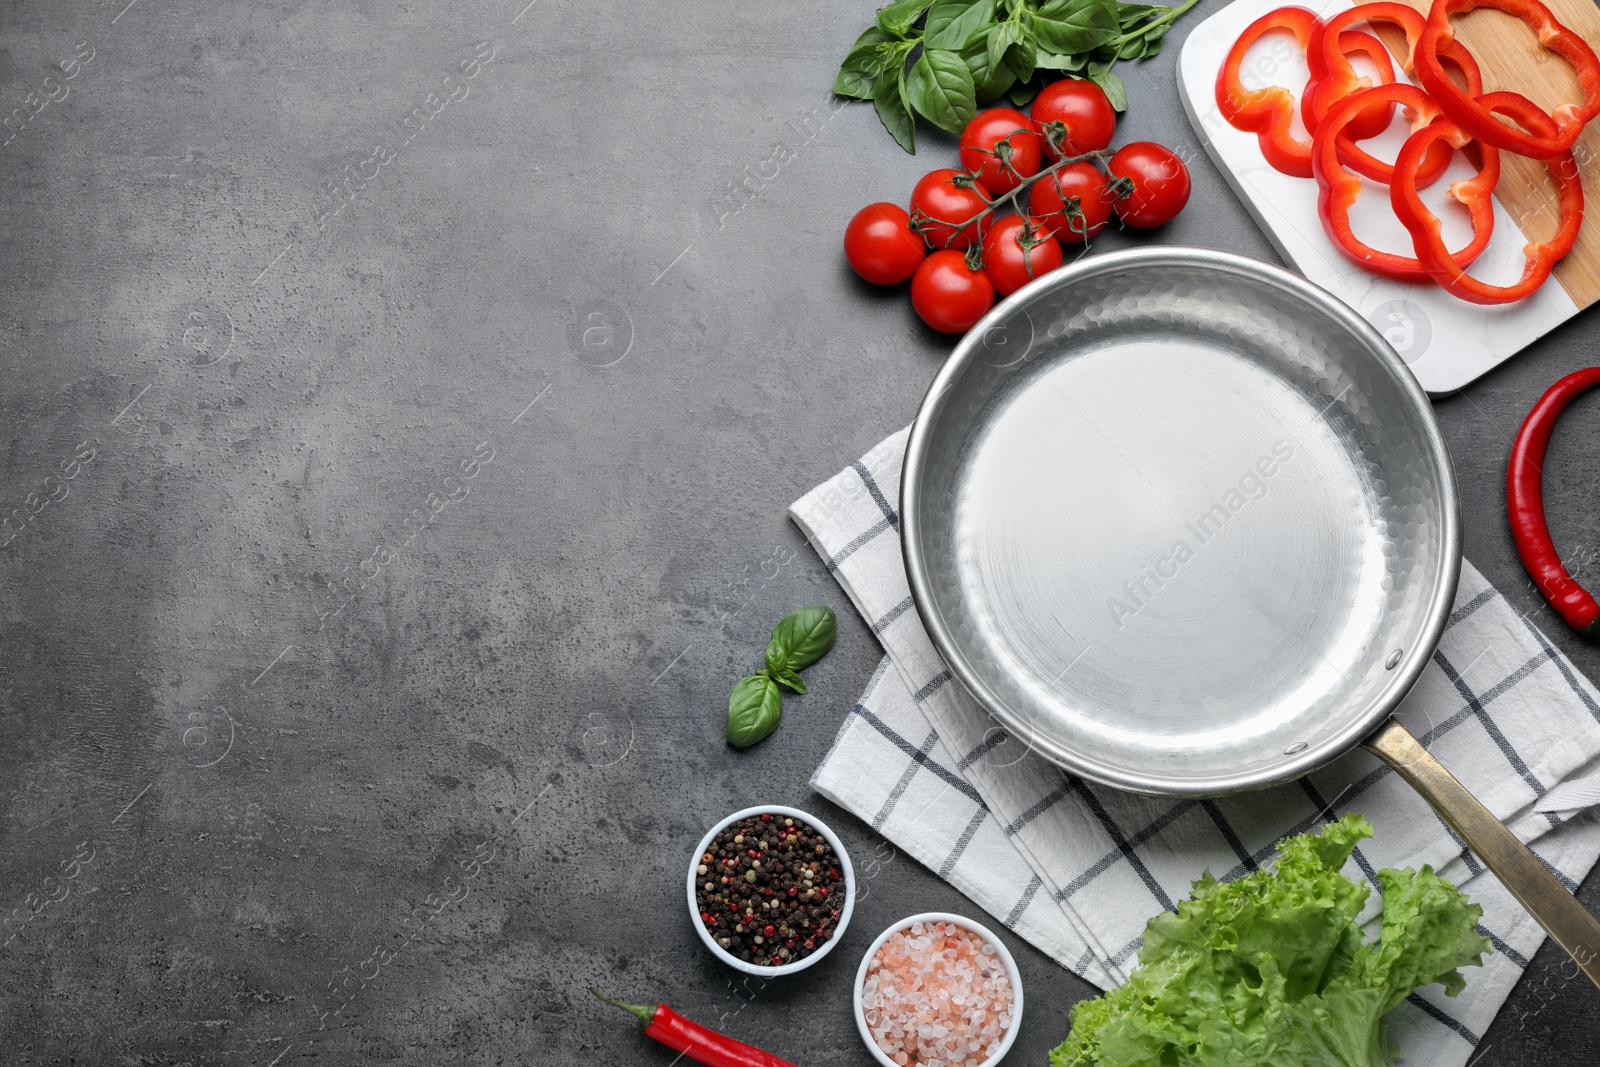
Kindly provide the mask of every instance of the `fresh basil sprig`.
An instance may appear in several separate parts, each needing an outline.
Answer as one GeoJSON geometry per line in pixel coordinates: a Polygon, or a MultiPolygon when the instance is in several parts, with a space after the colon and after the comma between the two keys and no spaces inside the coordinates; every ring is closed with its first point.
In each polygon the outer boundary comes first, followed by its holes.
{"type": "Polygon", "coordinates": [[[1116,61],[1154,56],[1175,19],[1198,1],[1186,0],[1176,7],[1103,0],[896,0],[878,11],[876,21],[857,40],[844,59],[833,87],[836,94],[874,102],[885,128],[906,151],[915,153],[915,116],[919,114],[941,128],[958,135],[979,108],[1006,95],[1014,106],[1025,106],[1045,83],[1068,73],[1097,83],[1117,110],[1126,110],[1126,89],[1112,68],[1116,61]]]}
{"type": "Polygon", "coordinates": [[[737,682],[730,696],[726,740],[737,748],[747,748],[764,739],[776,729],[782,714],[781,685],[802,696],[809,691],[797,671],[814,663],[831,648],[837,634],[837,618],[827,606],[812,606],[795,611],[784,617],[773,629],[765,655],[765,668],[737,682]]]}

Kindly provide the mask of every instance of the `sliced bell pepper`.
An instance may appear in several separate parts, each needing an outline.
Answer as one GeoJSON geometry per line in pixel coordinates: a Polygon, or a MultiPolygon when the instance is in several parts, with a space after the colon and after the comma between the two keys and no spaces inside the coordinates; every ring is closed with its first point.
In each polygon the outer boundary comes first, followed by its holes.
{"type": "MultiPolygon", "coordinates": [[[[1314,132],[1321,119],[1338,100],[1373,84],[1372,80],[1356,74],[1348,58],[1356,54],[1364,55],[1377,68],[1378,84],[1389,84],[1394,82],[1394,67],[1388,50],[1376,37],[1364,32],[1347,29],[1329,29],[1331,23],[1326,23],[1314,36],[1306,55],[1309,77],[1300,99],[1302,121],[1308,131],[1314,132]],[[1324,47],[1330,47],[1336,58],[1330,61],[1324,58],[1324,47]]],[[[1386,106],[1375,106],[1352,121],[1347,127],[1348,136],[1356,140],[1379,136],[1389,125],[1392,109],[1386,106]]],[[[1358,9],[1352,9],[1335,18],[1341,18],[1358,9]]]]}
{"type": "MultiPolygon", "coordinates": [[[[1343,99],[1370,86],[1371,80],[1356,73],[1348,58],[1354,49],[1345,45],[1351,26],[1360,23],[1390,23],[1405,34],[1406,54],[1401,66],[1409,73],[1413,70],[1415,50],[1426,26],[1424,15],[1407,5],[1386,0],[1354,6],[1329,18],[1314,39],[1306,57],[1311,76],[1302,97],[1302,118],[1308,130],[1314,131],[1323,116],[1343,99]]],[[[1460,42],[1452,40],[1440,46],[1440,56],[1460,69],[1470,95],[1482,93],[1482,76],[1473,56],[1460,42]]],[[[1345,128],[1352,142],[1379,135],[1388,125],[1392,112],[1391,104],[1372,108],[1345,128]]],[[[1341,144],[1343,162],[1365,176],[1386,184],[1393,169],[1366,153],[1345,153],[1341,144]]],[[[1449,163],[1449,146],[1437,144],[1416,178],[1420,188],[1431,184],[1449,163]]],[[[1379,66],[1380,84],[1393,83],[1393,68],[1384,49],[1382,62],[1363,46],[1360,50],[1379,66]]],[[[1413,132],[1427,123],[1413,120],[1413,132]]]]}
{"type": "MultiPolygon", "coordinates": [[[[1394,93],[1376,94],[1384,98],[1381,104],[1371,106],[1362,114],[1351,117],[1335,135],[1339,162],[1372,181],[1387,185],[1393,180],[1394,166],[1377,158],[1360,146],[1359,141],[1367,138],[1350,133],[1376,107],[1387,114],[1398,102],[1409,117],[1413,134],[1441,116],[1440,108],[1419,88],[1401,83],[1394,93]]],[[[1442,139],[1431,144],[1414,180],[1420,189],[1435,182],[1449,164],[1453,148],[1460,148],[1471,139],[1462,134],[1459,145],[1442,139]]]]}
{"type": "MultiPolygon", "coordinates": [[[[1390,192],[1394,213],[1411,234],[1417,255],[1431,276],[1452,295],[1477,304],[1498,304],[1516,301],[1536,291],[1548,277],[1556,261],[1566,254],[1575,242],[1583,217],[1583,194],[1577,167],[1570,150],[1544,160],[1558,192],[1558,218],[1556,234],[1546,241],[1530,241],[1524,248],[1525,263],[1522,279],[1510,286],[1490,285],[1467,276],[1464,261],[1449,252],[1441,236],[1441,222],[1420,200],[1413,178],[1430,143],[1459,136],[1464,129],[1453,120],[1443,116],[1409,137],[1398,156],[1390,192]]],[[[1481,95],[1476,103],[1487,114],[1505,114],[1537,138],[1555,138],[1559,124],[1529,100],[1515,92],[1497,92],[1481,95]]],[[[1479,198],[1480,176],[1451,186],[1451,195],[1472,207],[1479,198]]],[[[1484,145],[1487,172],[1489,145],[1484,145]]]]}
{"type": "MultiPolygon", "coordinates": [[[[1314,137],[1313,172],[1319,186],[1318,213],[1326,234],[1343,255],[1365,268],[1400,280],[1425,280],[1433,274],[1421,257],[1409,257],[1372,248],[1354,235],[1349,212],[1361,193],[1362,179],[1347,169],[1340,160],[1339,138],[1347,125],[1376,103],[1390,107],[1397,102],[1422,113],[1437,115],[1437,109],[1419,88],[1401,83],[1368,88],[1344,100],[1325,116],[1314,137]]],[[[1453,256],[1455,262],[1472,263],[1486,248],[1492,234],[1494,215],[1491,195],[1500,175],[1499,151],[1485,145],[1482,168],[1476,176],[1451,186],[1451,194],[1469,209],[1474,234],[1467,246],[1453,256]]],[[[1437,137],[1424,144],[1417,140],[1426,132],[1438,129],[1440,118],[1407,140],[1408,148],[1414,141],[1420,145],[1407,172],[1395,164],[1393,188],[1403,181],[1415,197],[1416,177],[1424,153],[1437,137]]],[[[1466,138],[1452,128],[1463,144],[1466,138]]]]}
{"type": "MultiPolygon", "coordinates": [[[[1445,115],[1477,140],[1532,158],[1551,159],[1570,149],[1585,124],[1600,113],[1600,59],[1580,35],[1559,23],[1539,0],[1435,0],[1414,53],[1415,74],[1422,85],[1438,102],[1445,115]],[[1456,40],[1450,16],[1469,12],[1479,7],[1493,7],[1526,23],[1545,48],[1567,60],[1576,74],[1583,96],[1581,102],[1560,104],[1549,117],[1554,122],[1550,134],[1524,132],[1498,121],[1480,94],[1458,88],[1444,72],[1440,60],[1445,43],[1456,40]]],[[[1521,94],[1513,94],[1526,106],[1544,112],[1521,94]]],[[[1532,127],[1518,119],[1527,130],[1532,127]]],[[[1528,113],[1520,104],[1517,110],[1528,113]]]]}
{"type": "Polygon", "coordinates": [[[1254,90],[1247,89],[1241,82],[1241,68],[1247,51],[1256,41],[1269,32],[1283,30],[1294,35],[1302,51],[1306,51],[1322,22],[1313,11],[1299,7],[1282,7],[1269,12],[1251,23],[1231,48],[1218,74],[1215,91],[1219,109],[1226,120],[1237,129],[1256,133],[1262,155],[1271,166],[1283,173],[1297,177],[1311,177],[1311,142],[1298,140],[1292,133],[1295,104],[1293,95],[1286,87],[1274,85],[1254,90]]]}

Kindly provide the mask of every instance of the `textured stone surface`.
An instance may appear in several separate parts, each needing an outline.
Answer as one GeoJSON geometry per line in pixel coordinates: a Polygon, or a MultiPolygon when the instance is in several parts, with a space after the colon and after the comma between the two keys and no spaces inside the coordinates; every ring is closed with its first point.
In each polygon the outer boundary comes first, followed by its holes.
{"type": "MultiPolygon", "coordinates": [[[[908,421],[950,341],[920,328],[902,291],[880,294],[853,279],[837,250],[844,221],[868,199],[903,199],[921,171],[954,160],[950,139],[925,132],[922,156],[903,156],[864,104],[834,109],[827,92],[837,59],[871,16],[872,2],[641,4],[464,0],[459,3],[19,0],[0,11],[0,104],[33,115],[0,154],[0,341],[3,511],[39,509],[0,561],[0,940],[0,1058],[9,1064],[671,1063],[583,986],[677,1007],[806,1064],[869,1064],[850,1019],[852,961],[877,931],[911,910],[972,910],[952,889],[807,792],[805,782],[880,651],[783,513],[789,501],[908,421]],[[718,816],[763,799],[814,808],[845,837],[867,889],[838,958],[782,984],[737,989],[695,941],[682,900],[683,853],[718,816]],[[772,739],[745,753],[719,740],[729,683],[758,664],[768,626],[787,609],[817,601],[840,609],[840,639],[772,739]]],[[[1503,458],[1519,418],[1549,381],[1595,359],[1596,320],[1583,316],[1439,409],[1462,478],[1468,555],[1595,677],[1600,657],[1542,610],[1514,556],[1503,518],[1503,458]]],[[[1173,48],[1125,73],[1133,106],[1119,135],[1179,145],[1194,165],[1194,207],[1153,239],[1271,255],[1200,149],[1177,105],[1173,48]]],[[[1484,1044],[1481,1066],[1593,1062],[1600,1052],[1595,996],[1547,946],[1484,1044]]],[[[1600,395],[1575,403],[1554,443],[1548,477],[1553,527],[1570,556],[1592,563],[1600,546],[1600,395]]],[[[1013,1061],[1040,1064],[1085,985],[1014,939],[1030,1005],[1013,1061]]]]}

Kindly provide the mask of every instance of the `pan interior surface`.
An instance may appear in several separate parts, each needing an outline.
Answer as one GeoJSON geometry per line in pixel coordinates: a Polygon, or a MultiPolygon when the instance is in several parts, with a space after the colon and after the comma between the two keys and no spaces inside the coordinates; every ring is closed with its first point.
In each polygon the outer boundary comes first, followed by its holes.
{"type": "Polygon", "coordinates": [[[919,482],[908,499],[906,536],[920,603],[941,650],[981,701],[1043,754],[1098,781],[1151,792],[1225,792],[1283,780],[1339,754],[1399,700],[1431,651],[1456,575],[1453,483],[1424,399],[1363,335],[1323,307],[1250,272],[1234,277],[1178,262],[1097,273],[1042,293],[1018,309],[1031,342],[1024,359],[999,360],[975,344],[920,427],[924,456],[906,471],[919,482]]]}

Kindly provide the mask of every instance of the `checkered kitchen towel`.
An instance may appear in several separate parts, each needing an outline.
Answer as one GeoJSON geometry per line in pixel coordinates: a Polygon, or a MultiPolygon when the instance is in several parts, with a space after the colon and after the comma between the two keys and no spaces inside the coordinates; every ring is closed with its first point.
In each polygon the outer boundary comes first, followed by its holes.
{"type": "MultiPolygon", "coordinates": [[[[1423,989],[1397,1010],[1390,1024],[1407,1067],[1462,1067],[1545,935],[1423,800],[1376,759],[1359,750],[1290,785],[1237,797],[1190,801],[1136,796],[1083,781],[1026,751],[976,705],[939,658],[911,603],[898,536],[897,498],[907,431],[901,431],[791,506],[790,512],[888,652],[811,781],[816,790],[861,818],[1055,960],[1104,989],[1122,982],[1135,964],[1145,922],[1160,909],[1173,909],[1204,869],[1230,879],[1272,861],[1275,841],[1355,810],[1372,819],[1377,835],[1356,850],[1346,874],[1373,881],[1377,868],[1433,865],[1485,908],[1481,929],[1494,947],[1461,996],[1446,999],[1438,986],[1423,989]]],[[[1573,889],[1600,857],[1600,819],[1591,812],[1544,811],[1555,784],[1584,781],[1600,770],[1600,694],[1470,566],[1464,563],[1457,602],[1433,662],[1399,711],[1399,718],[1573,889]]],[[[1374,937],[1379,901],[1375,892],[1363,919],[1374,937]]]]}

